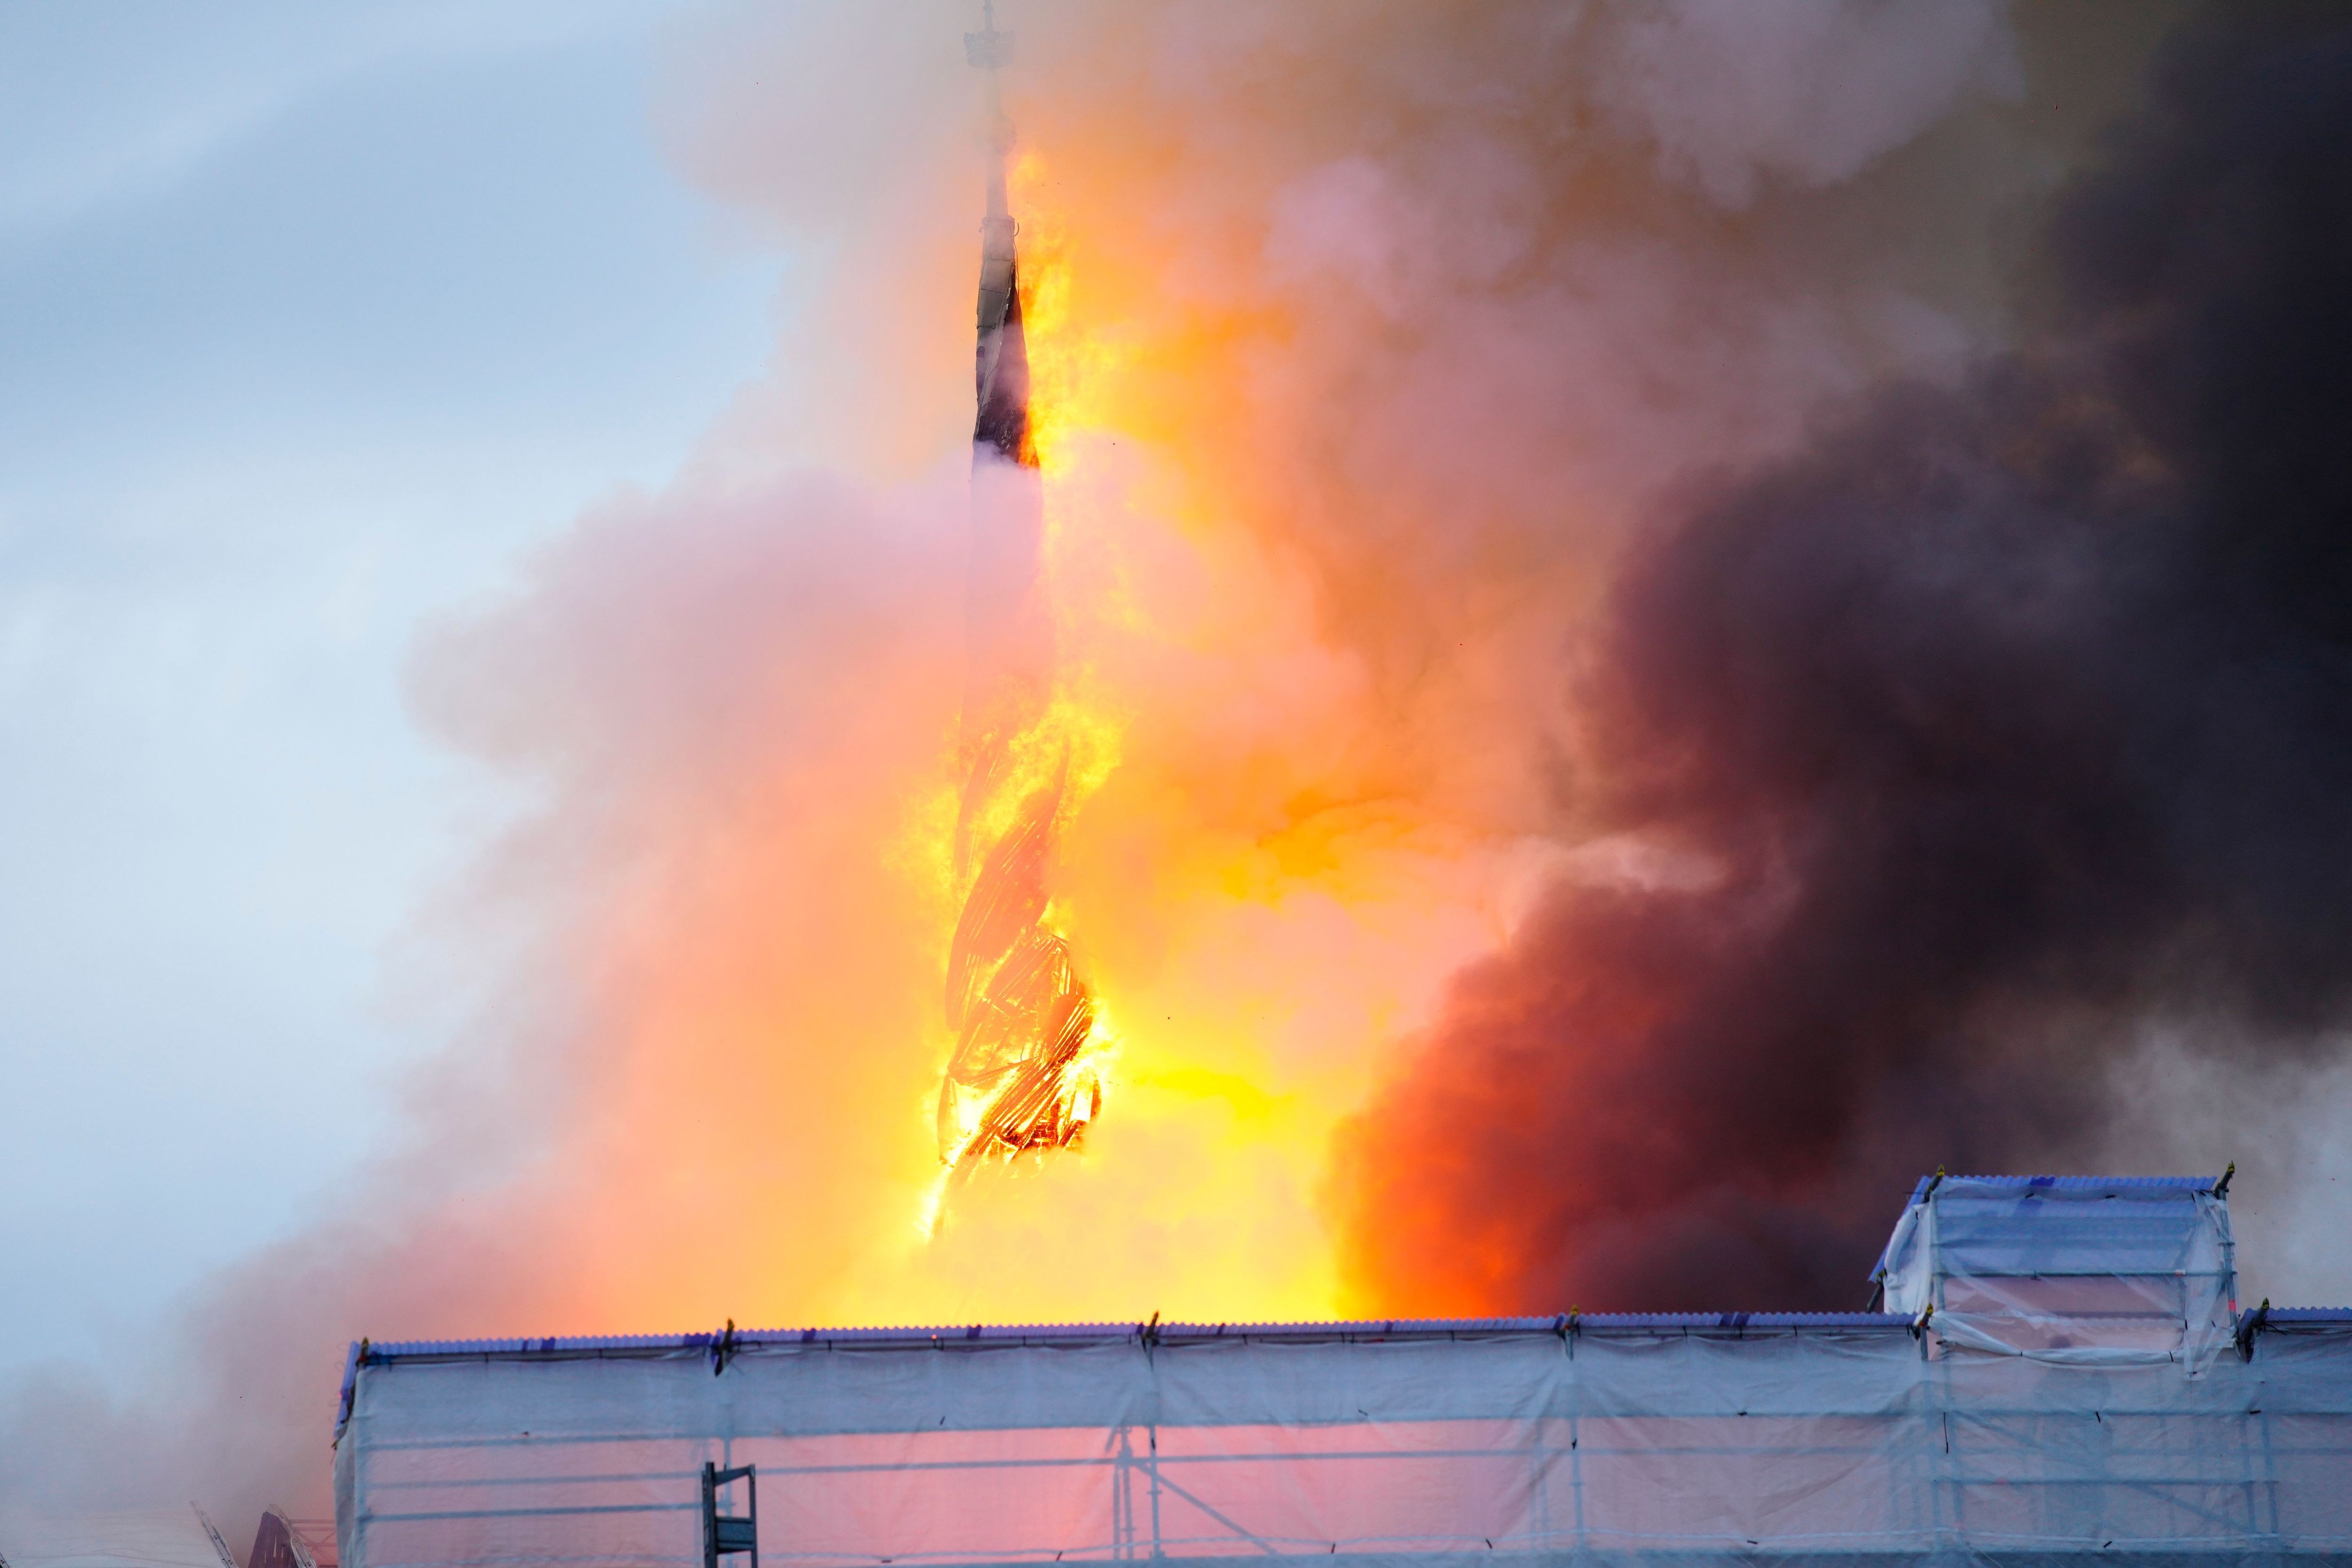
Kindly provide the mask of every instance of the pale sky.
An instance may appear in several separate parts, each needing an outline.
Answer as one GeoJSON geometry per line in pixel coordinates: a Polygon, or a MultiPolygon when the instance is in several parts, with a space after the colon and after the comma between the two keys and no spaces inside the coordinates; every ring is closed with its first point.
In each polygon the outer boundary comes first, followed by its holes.
{"type": "Polygon", "coordinates": [[[395,1123],[400,1072],[444,1037],[431,999],[392,995],[384,973],[405,924],[501,807],[489,782],[426,740],[403,710],[403,668],[420,625],[497,590],[529,548],[621,485],[659,486],[769,352],[787,268],[666,166],[647,121],[667,0],[334,3],[313,0],[0,0],[0,1374],[49,1358],[102,1362],[110,1337],[149,1330],[207,1270],[296,1227],[395,1123]]]}

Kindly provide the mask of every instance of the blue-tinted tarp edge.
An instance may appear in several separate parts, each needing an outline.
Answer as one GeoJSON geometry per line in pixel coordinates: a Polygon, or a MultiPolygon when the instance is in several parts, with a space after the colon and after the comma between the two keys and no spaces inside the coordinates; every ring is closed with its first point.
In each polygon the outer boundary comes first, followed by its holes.
{"type": "MultiPolygon", "coordinates": [[[[1978,1194],[2028,1195],[2035,1192],[2113,1192],[2120,1195],[2196,1194],[2215,1193],[2221,1176],[1969,1175],[1942,1173],[1919,1177],[1903,1213],[1907,1214],[1927,1201],[1930,1193],[1948,1185],[1975,1189],[1978,1194]]],[[[1903,1215],[1898,1215],[1896,1225],[1866,1278],[1874,1283],[1891,1268],[1893,1246],[1901,1234],[1903,1215]]]]}
{"type": "MultiPolygon", "coordinates": [[[[738,1349],[809,1344],[911,1345],[1097,1343],[1212,1342],[1221,1339],[1406,1340],[1602,1331],[1880,1329],[1910,1330],[1911,1319],[1883,1313],[1708,1312],[1634,1314],[1589,1313],[1497,1319],[1361,1321],[1209,1324],[1003,1324],[736,1331],[731,1343],[738,1349]]],[[[542,1336],[457,1341],[371,1342],[363,1359],[370,1365],[416,1358],[714,1351],[723,1335],[709,1331],[670,1335],[542,1336]]]]}

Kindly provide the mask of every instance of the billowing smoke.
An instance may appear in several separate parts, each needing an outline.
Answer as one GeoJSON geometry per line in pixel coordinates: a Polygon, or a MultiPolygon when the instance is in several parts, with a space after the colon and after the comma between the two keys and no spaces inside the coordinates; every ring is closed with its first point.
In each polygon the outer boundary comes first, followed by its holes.
{"type": "Polygon", "coordinates": [[[1588,832],[1620,837],[1611,872],[1559,882],[1502,953],[1464,973],[1407,1069],[1340,1138],[1337,1177],[1362,1291],[1403,1308],[1856,1308],[1894,1197],[1915,1172],[2077,1165],[2098,1150],[2118,1074],[2158,1028],[2246,1072],[2337,1047],[2352,1007],[2352,26],[2234,16],[2188,30],[2160,58],[2147,107],[2057,206],[2044,256],[2050,289],[2027,347],[1990,360],[1955,388],[1905,384],[1873,393],[1794,457],[1696,486],[1628,555],[1573,676],[1582,731],[1567,795],[1588,832]]]}
{"type": "Polygon", "coordinates": [[[528,797],[467,880],[425,910],[403,976],[476,1020],[414,1092],[415,1136],[302,1236],[224,1272],[125,1403],[61,1382],[7,1398],[0,1492],[131,1491],[320,1511],[336,1373],[348,1340],[852,1321],[1266,1317],[1614,1305],[1853,1303],[1871,1241],[1919,1168],[2101,1155],[2126,1104],[2104,1075],[2146,1032],[2211,1026],[2263,1060],[2320,1044],[2336,1014],[2326,877],[2344,861],[2323,493],[2338,332],[2324,50],[2311,39],[2209,27],[2041,246],[2025,220],[2127,100],[2164,8],[1694,0],[1667,4],[1002,0],[1022,55],[1007,84],[1061,703],[1101,773],[1065,827],[1051,898],[1117,1045],[1083,1147],[955,1186],[928,1239],[918,1223],[939,1184],[940,980],[949,939],[972,331],[985,124],[957,42],[976,7],[742,3],[679,33],[658,122],[691,177],[807,246],[777,361],[663,494],[617,498],[424,643],[414,685],[420,721],[528,797]],[[2021,262],[2052,275],[2025,353],[2001,282],[2021,262]],[[1861,400],[1830,437],[1803,445],[1816,409],[1861,400]]]}

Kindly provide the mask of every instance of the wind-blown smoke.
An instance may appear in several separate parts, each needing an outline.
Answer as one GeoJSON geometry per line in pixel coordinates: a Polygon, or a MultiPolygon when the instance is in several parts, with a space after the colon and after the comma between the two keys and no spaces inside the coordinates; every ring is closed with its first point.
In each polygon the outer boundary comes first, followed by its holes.
{"type": "MultiPolygon", "coordinates": [[[[2330,855],[2318,755],[2285,744],[2328,710],[2294,659],[2316,638],[2240,613],[2268,592],[2221,528],[2219,421],[2153,401],[2198,328],[2156,307],[2254,296],[2168,273],[2126,293],[2096,247],[2184,182],[2156,177],[2236,122],[2179,89],[2060,230],[2075,301],[2039,351],[1965,377],[2005,335],[2000,237],[2117,106],[2162,13],[1815,1],[1661,4],[1003,0],[1023,55],[1008,81],[1055,671],[1101,764],[1058,846],[1051,904],[1119,1042],[1101,1117],[1069,1157],[976,1177],[927,1242],[916,1225],[939,1166],[940,976],[950,942],[974,237],[985,130],[961,50],[967,7],[746,4],[678,38],[661,123],[689,174],[831,260],[790,316],[779,358],[669,489],[604,507],[421,650],[415,706],[436,733],[529,791],[530,809],[421,921],[430,984],[478,995],[478,1024],[415,1093],[417,1136],[311,1231],[229,1271],[191,1312],[172,1399],[70,1419],[44,1394],[46,1487],[137,1454],[139,1484],[316,1512],[341,1346],[350,1339],[838,1321],[1307,1317],[1339,1311],[1676,1302],[1699,1236],[1728,1236],[1703,1293],[1759,1308],[1858,1296],[1854,1237],[1883,1228],[1916,1165],[2081,1147],[2100,1081],[2072,1035],[2254,992],[2253,953],[2308,980],[2331,927],[2286,922],[2298,877],[2330,855]],[[1910,385],[1799,458],[1809,412],[1895,374],[1910,385]],[[1779,458],[1762,479],[1717,485],[1653,535],[1655,497],[1700,468],[1779,458]],[[2252,875],[2277,818],[2313,829],[2273,882],[2252,875]]],[[[2231,1018],[2305,1034],[2333,1000],[2307,984],[2231,1018]]]]}
{"type": "Polygon", "coordinates": [[[2352,27],[2236,16],[2193,29],[2165,54],[2147,109],[2057,209],[2047,254],[2060,296],[2032,348],[1994,359],[1953,390],[1902,385],[1874,395],[1801,453],[1689,497],[1613,582],[1578,680],[1586,824],[1643,851],[1614,878],[1562,881],[1497,957],[1464,973],[1408,1069],[1340,1139],[1339,1175],[1361,1291],[1402,1309],[1856,1307],[1893,1192],[1920,1169],[2012,1169],[2089,1153],[2108,1111],[2110,1071],[2158,1023],[2185,1027],[2197,1048],[2249,1064],[2334,1047],[2352,1008],[2352,27]]]}

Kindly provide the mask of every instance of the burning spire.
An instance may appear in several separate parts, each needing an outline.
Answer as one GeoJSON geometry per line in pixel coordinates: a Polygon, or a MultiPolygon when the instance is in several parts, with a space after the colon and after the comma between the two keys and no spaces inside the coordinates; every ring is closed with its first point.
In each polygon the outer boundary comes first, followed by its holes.
{"type": "Polygon", "coordinates": [[[1011,62],[1014,36],[996,29],[988,0],[982,32],[965,35],[968,62],[988,72],[992,142],[978,304],[971,552],[967,604],[969,651],[954,872],[965,899],[946,963],[944,1016],[958,1040],[941,1083],[937,1126],[942,1160],[951,1165],[1073,1143],[1100,1107],[1100,1083],[1083,1060],[1096,1031],[1096,1005],[1076,973],[1066,941],[1047,922],[1047,881],[1055,826],[1069,796],[1070,758],[1044,725],[1052,683],[1052,647],[1037,580],[1044,517],[1042,479],[1029,430],[1029,371],[1006,174],[1013,137],[1000,101],[997,73],[1011,62]]]}

